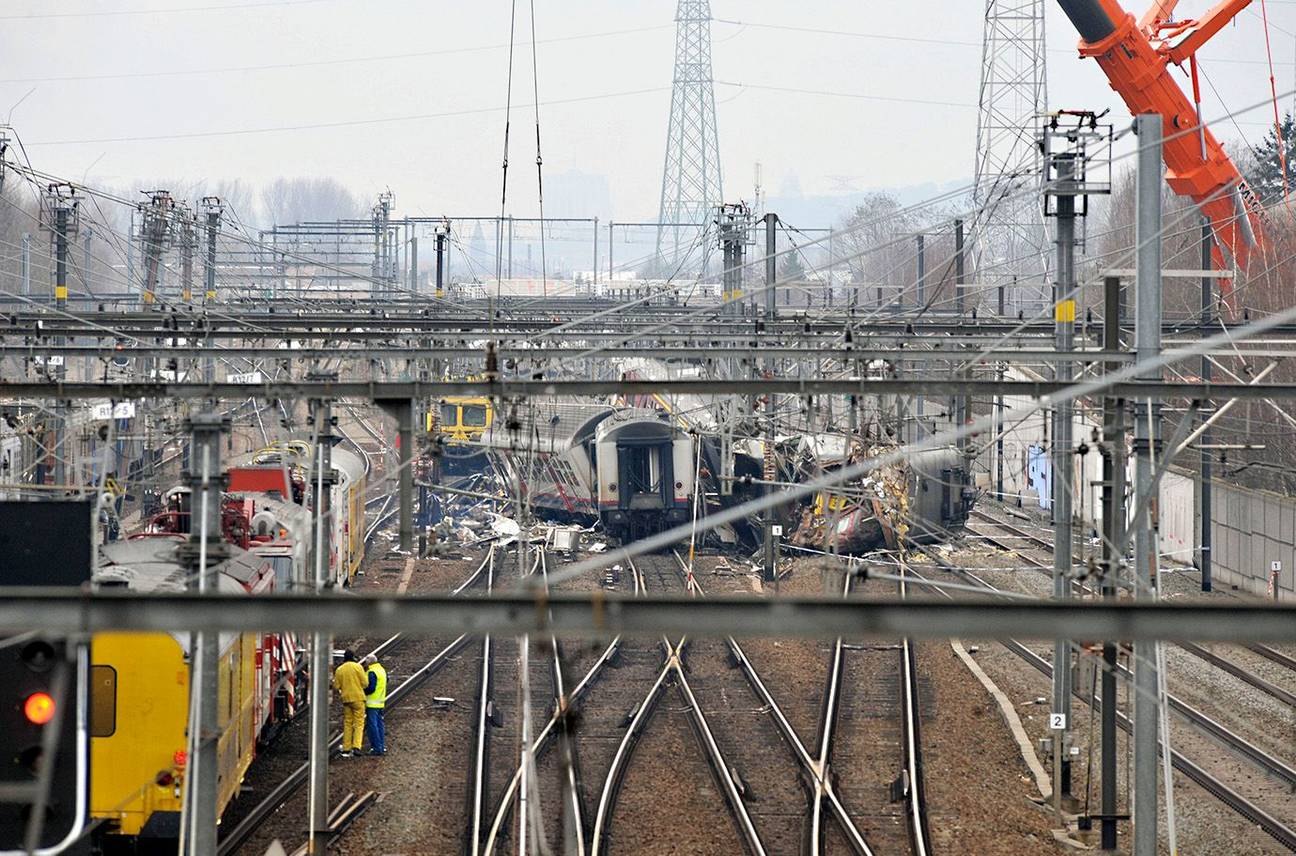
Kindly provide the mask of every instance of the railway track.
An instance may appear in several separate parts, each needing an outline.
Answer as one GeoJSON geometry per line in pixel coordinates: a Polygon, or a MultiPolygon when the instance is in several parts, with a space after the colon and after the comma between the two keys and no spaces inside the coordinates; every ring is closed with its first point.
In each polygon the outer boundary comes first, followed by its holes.
{"type": "MultiPolygon", "coordinates": [[[[1290,705],[1296,706],[1296,695],[1267,681],[1233,661],[1201,646],[1183,643],[1175,643],[1183,650],[1231,674],[1255,688],[1290,705]]],[[[973,518],[990,524],[1010,533],[1011,537],[1026,541],[1041,552],[1051,557],[1053,552],[1053,545],[1047,539],[979,509],[975,509],[970,513],[973,518]]],[[[1263,644],[1242,644],[1238,646],[1296,674],[1296,659],[1263,644]]],[[[1026,553],[1018,546],[984,532],[976,532],[988,542],[1015,553],[1028,563],[1051,573],[1053,561],[1043,562],[1026,553]]],[[[1081,589],[1093,593],[1090,589],[1082,585],[1081,589]]]]}
{"type": "MultiPolygon", "coordinates": [[[[1257,826],[1289,850],[1296,853],[1296,829],[1239,792],[1177,750],[1170,749],[1172,766],[1241,816],[1257,826]]],[[[1052,663],[1015,639],[1000,639],[1001,644],[1051,680],[1052,674],[1052,663]]],[[[973,573],[955,567],[934,551],[926,551],[933,561],[945,571],[966,581],[995,593],[999,590],[973,573]]],[[[1090,699],[1077,687],[1072,690],[1075,697],[1092,707],[1095,715],[1101,712],[1101,702],[1096,698],[1090,699]]],[[[1127,735],[1132,733],[1132,723],[1122,712],[1117,711],[1117,724],[1127,735]]],[[[951,600],[955,596],[939,586],[933,586],[932,590],[951,600]]],[[[908,573],[921,581],[931,581],[926,577],[910,568],[908,573]]],[[[1249,744],[1248,754],[1266,754],[1257,747],[1249,744]]],[[[1248,743],[1242,737],[1228,732],[1236,743],[1248,743]]],[[[1269,764],[1284,765],[1279,759],[1269,758],[1269,764]]],[[[1158,748],[1163,754],[1167,747],[1162,740],[1158,748]]]]}
{"type": "MultiPolygon", "coordinates": [[[[1282,780],[1289,787],[1296,789],[1296,767],[1263,750],[1253,742],[1236,733],[1206,713],[1173,694],[1167,694],[1167,701],[1172,711],[1222,744],[1266,772],[1282,780]]],[[[1241,679],[1249,685],[1290,705],[1296,700],[1291,693],[1251,673],[1231,661],[1192,643],[1176,643],[1177,647],[1241,679]]],[[[1051,545],[1046,541],[983,513],[978,513],[979,517],[1032,540],[1041,548],[1051,553],[1051,545]]],[[[1000,590],[971,572],[961,572],[963,577],[996,593],[1000,590]]],[[[1052,565],[1041,562],[1015,550],[1017,554],[1035,566],[1051,571],[1052,565]]],[[[1126,667],[1117,665],[1117,675],[1132,681],[1132,675],[1126,667]]],[[[1080,583],[1080,591],[1092,595],[1097,593],[1080,583]]]]}
{"type": "MultiPolygon", "coordinates": [[[[308,761],[295,768],[232,828],[221,837],[217,852],[218,856],[232,856],[308,781],[310,765],[308,761]]],[[[390,691],[387,700],[388,711],[398,708],[406,698],[445,666],[468,643],[468,637],[463,635],[444,646],[431,658],[423,661],[409,672],[409,676],[390,691]]],[[[495,552],[492,548],[482,562],[451,594],[458,595],[473,585],[487,573],[493,562],[495,552]]],[[[389,658],[405,641],[400,633],[390,637],[369,652],[383,659],[389,658]]],[[[335,732],[329,736],[328,747],[329,760],[337,757],[341,746],[341,733],[335,732]]],[[[338,829],[342,832],[356,817],[350,808],[342,810],[347,822],[338,829]]],[[[363,800],[365,809],[373,801],[363,800]]]]}
{"type": "MultiPolygon", "coordinates": [[[[660,831],[661,802],[691,791],[675,785],[709,775],[720,799],[687,799],[691,828],[731,826],[732,842],[717,847],[754,853],[849,852],[868,855],[904,851],[925,855],[929,850],[921,791],[907,785],[921,779],[918,730],[900,717],[918,714],[912,652],[894,645],[889,654],[897,677],[888,711],[870,717],[891,722],[891,735],[881,767],[889,771],[880,802],[889,805],[892,779],[901,783],[892,834],[877,833],[884,845],[875,851],[842,800],[830,756],[838,729],[839,705],[805,715],[806,701],[794,696],[797,718],[830,735],[808,747],[737,640],[616,640],[608,644],[571,691],[565,711],[551,703],[531,742],[538,769],[551,760],[544,805],[547,830],[564,829],[562,842],[550,836],[549,845],[576,843],[575,852],[635,851],[660,831]],[[678,740],[687,731],[692,733],[706,763],[689,772],[687,759],[697,756],[678,740]],[[663,763],[670,764],[670,788],[652,787],[663,763]],[[644,806],[659,811],[645,827],[644,806]],[[579,723],[563,741],[563,729],[578,718],[579,723]]],[[[466,852],[491,854],[516,847],[522,770],[516,755],[508,760],[512,773],[502,791],[489,784],[481,790],[493,808],[490,825],[472,838],[477,821],[471,819],[466,852]]],[[[679,556],[656,556],[630,563],[617,585],[637,593],[686,588],[679,556]]],[[[544,649],[549,674],[532,673],[532,698],[541,697],[538,687],[558,687],[562,669],[552,638],[544,649]]],[[[828,676],[838,698],[854,652],[843,646],[834,654],[845,666],[828,676]]],[[[499,779],[500,768],[487,748],[476,751],[483,760],[481,780],[499,779]]],[[[547,555],[541,554],[533,568],[547,579],[547,555]]],[[[856,775],[850,758],[837,760],[850,779],[856,775]]],[[[501,670],[509,658],[500,657],[495,666],[501,670]]],[[[493,697],[502,695],[498,678],[493,697]]]]}
{"type": "MultiPolygon", "coordinates": [[[[685,720],[694,731],[704,750],[705,759],[737,835],[737,844],[754,856],[763,856],[768,851],[743,799],[744,785],[717,742],[711,723],[698,700],[684,665],[684,655],[690,640],[686,637],[673,641],[664,637],[660,641],[661,660],[653,681],[631,710],[624,735],[618,744],[601,787],[591,841],[591,854],[604,853],[616,846],[632,853],[635,845],[628,834],[613,839],[612,822],[623,789],[632,796],[625,801],[629,808],[641,808],[660,795],[644,787],[648,780],[629,778],[630,766],[637,744],[657,725],[667,725],[664,742],[679,751],[678,738],[685,720]],[[670,687],[677,688],[683,707],[654,717],[670,687]]],[[[627,562],[634,578],[636,591],[642,592],[650,588],[669,590],[685,586],[674,558],[651,557],[646,564],[642,556],[639,563],[627,562]],[[649,563],[648,576],[640,567],[649,563]]],[[[637,822],[622,824],[634,834],[653,835],[656,830],[637,822]]],[[[710,814],[709,823],[721,822],[714,805],[700,813],[700,800],[695,800],[692,809],[703,816],[710,814]]],[[[663,763],[661,758],[651,758],[644,763],[663,763]]],[[[676,760],[682,764],[687,756],[681,753],[676,760]]],[[[699,818],[690,824],[697,830],[699,818]]]]}
{"type": "MultiPolygon", "coordinates": [[[[562,840],[574,844],[574,852],[581,856],[586,852],[586,805],[577,757],[574,722],[580,715],[585,698],[620,650],[621,638],[616,636],[598,655],[578,682],[571,684],[568,661],[563,654],[563,645],[555,636],[549,636],[547,658],[554,695],[547,719],[538,730],[532,742],[534,773],[538,781],[553,782],[562,793],[560,809],[562,840]],[[555,765],[546,764],[546,758],[554,747],[558,749],[559,758],[555,765]],[[551,766],[557,766],[556,775],[544,776],[551,766]]],[[[520,763],[513,771],[495,809],[490,827],[484,841],[483,852],[491,854],[510,836],[509,823],[518,805],[517,798],[522,785],[523,772],[520,763]]],[[[538,554],[537,567],[543,578],[544,589],[548,591],[548,554],[542,551],[538,554]]],[[[559,842],[550,839],[550,847],[556,847],[559,842]]]]}

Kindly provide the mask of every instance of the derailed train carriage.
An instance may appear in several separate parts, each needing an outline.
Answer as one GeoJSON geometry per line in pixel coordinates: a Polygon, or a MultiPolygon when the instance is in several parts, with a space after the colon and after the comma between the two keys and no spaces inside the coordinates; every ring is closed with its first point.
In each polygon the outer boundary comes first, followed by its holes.
{"type": "MultiPolygon", "coordinates": [[[[500,478],[514,497],[524,499],[540,517],[561,522],[601,523],[609,536],[626,542],[666,530],[693,519],[695,501],[699,518],[752,498],[761,492],[763,448],[747,449],[752,440],[734,451],[733,477],[726,484],[721,476],[719,439],[686,431],[667,413],[655,410],[553,401],[535,404],[528,413],[495,420],[480,441],[500,478]]],[[[964,524],[976,494],[968,488],[967,463],[953,447],[916,452],[902,462],[817,494],[809,500],[778,512],[797,545],[848,552],[862,552],[907,542],[942,541],[964,524]]],[[[826,454],[822,443],[834,435],[785,438],[770,455],[779,480],[803,481],[895,447],[885,446],[866,451],[858,439],[849,444],[839,435],[837,456],[826,454]]],[[[759,519],[750,518],[713,534],[719,543],[757,544],[762,531],[759,519]]]]}
{"type": "MultiPolygon", "coordinates": [[[[844,553],[858,553],[908,543],[941,542],[963,527],[977,495],[968,478],[967,462],[957,448],[947,447],[909,453],[895,462],[876,467],[861,477],[817,492],[809,505],[802,509],[790,541],[798,546],[844,553]]],[[[851,465],[898,449],[889,445],[866,450],[857,449],[847,457],[851,465]]],[[[841,468],[848,460],[844,459],[805,476],[811,477],[841,468]]]]}
{"type": "Polygon", "coordinates": [[[526,420],[512,418],[496,419],[480,440],[497,472],[513,494],[525,500],[540,515],[550,519],[588,524],[598,520],[610,536],[627,541],[662,531],[691,519],[696,451],[695,440],[659,411],[563,402],[540,403],[526,420]]]}

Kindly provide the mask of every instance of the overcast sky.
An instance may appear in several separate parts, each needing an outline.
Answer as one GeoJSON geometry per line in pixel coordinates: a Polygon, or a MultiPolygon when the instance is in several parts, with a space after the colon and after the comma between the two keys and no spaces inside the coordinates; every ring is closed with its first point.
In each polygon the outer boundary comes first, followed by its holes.
{"type": "MultiPolygon", "coordinates": [[[[0,118],[33,87],[11,116],[37,168],[121,187],[162,177],[240,178],[259,183],[284,175],[334,175],[366,198],[389,186],[396,194],[398,211],[412,214],[489,215],[498,210],[511,5],[505,2],[448,3],[430,0],[6,0],[0,6],[0,118]]],[[[922,0],[803,2],[713,0],[713,58],[726,197],[749,197],[757,160],[772,194],[953,182],[972,176],[983,4],[980,0],[922,0]],[[858,34],[926,39],[938,42],[867,38],[858,34]],[[854,33],[797,32],[789,27],[854,33]]],[[[535,5],[545,175],[577,172],[607,176],[613,211],[589,211],[590,216],[656,217],[672,73],[674,1],[538,0],[535,5]]],[[[1264,33],[1257,2],[1205,48],[1202,65],[1227,107],[1205,86],[1208,118],[1269,98],[1264,33]]],[[[1048,3],[1049,93],[1052,107],[1111,109],[1122,119],[1128,114],[1094,62],[1075,58],[1076,34],[1054,3],[1048,3]]],[[[510,208],[518,217],[533,213],[536,191],[528,4],[520,2],[514,72],[510,208]]],[[[1270,31],[1280,94],[1293,90],[1296,2],[1269,0],[1270,31]]],[[[1213,126],[1222,139],[1262,135],[1270,106],[1213,126]]],[[[1209,3],[1183,0],[1182,14],[1200,13],[1209,3]]]]}

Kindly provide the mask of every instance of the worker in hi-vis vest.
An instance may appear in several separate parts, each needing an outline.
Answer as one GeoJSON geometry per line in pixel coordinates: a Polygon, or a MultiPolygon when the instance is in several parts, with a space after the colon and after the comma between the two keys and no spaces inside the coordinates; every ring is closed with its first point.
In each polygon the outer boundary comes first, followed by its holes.
{"type": "Polygon", "coordinates": [[[386,754],[384,713],[387,693],[387,675],[385,669],[377,660],[376,655],[370,654],[365,657],[363,661],[367,673],[365,729],[370,743],[369,755],[380,756],[386,754]]]}

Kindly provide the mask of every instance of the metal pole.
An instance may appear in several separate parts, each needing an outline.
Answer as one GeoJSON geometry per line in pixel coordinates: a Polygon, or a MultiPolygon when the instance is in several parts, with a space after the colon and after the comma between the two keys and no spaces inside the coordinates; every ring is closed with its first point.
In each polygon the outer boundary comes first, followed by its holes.
{"type": "Polygon", "coordinates": [[[182,277],[182,301],[187,304],[192,302],[193,294],[192,286],[193,274],[193,251],[195,244],[194,222],[187,210],[182,214],[181,229],[181,255],[182,277]]]}
{"type": "MultiPolygon", "coordinates": [[[[767,212],[764,218],[766,246],[765,275],[767,287],[765,291],[765,313],[766,329],[772,329],[776,318],[776,304],[775,293],[778,214],[767,212]]],[[[767,495],[774,490],[770,482],[775,480],[773,449],[775,434],[775,397],[770,393],[765,396],[765,436],[764,465],[765,491],[767,495]]],[[[763,581],[774,582],[777,576],[774,533],[775,513],[772,508],[764,512],[764,558],[763,581]]],[[[765,369],[768,376],[774,377],[775,365],[773,358],[765,359],[765,369]]]]}
{"type": "MultiPolygon", "coordinates": [[[[916,235],[917,251],[916,305],[920,311],[926,304],[925,292],[926,288],[925,238],[923,234],[916,235]]],[[[920,439],[922,430],[922,419],[925,409],[925,403],[924,396],[918,394],[915,398],[914,413],[914,430],[913,435],[915,443],[920,439]]]]}
{"type": "MultiPolygon", "coordinates": [[[[1162,285],[1161,279],[1162,181],[1162,118],[1155,114],[1141,114],[1134,119],[1138,145],[1136,209],[1136,363],[1156,358],[1160,352],[1162,285]]],[[[1134,644],[1134,699],[1133,856],[1155,856],[1157,849],[1158,679],[1156,668],[1155,642],[1137,640],[1134,644]]],[[[1143,500],[1153,484],[1154,402],[1149,398],[1136,401],[1135,440],[1135,498],[1142,511],[1131,523],[1135,528],[1135,597],[1156,600],[1157,569],[1156,540],[1151,517],[1152,504],[1143,500]]],[[[1139,375],[1142,380],[1160,380],[1160,369],[1154,369],[1139,375]]]]}
{"type": "Polygon", "coordinates": [[[916,235],[917,250],[916,302],[919,308],[925,306],[925,282],[926,276],[925,253],[925,239],[923,234],[916,235]]]}
{"type": "Polygon", "coordinates": [[[92,229],[87,227],[85,231],[85,238],[83,248],[83,264],[81,272],[81,279],[84,290],[89,294],[90,290],[91,246],[91,240],[94,234],[92,229]]]}
{"type": "Polygon", "coordinates": [[[958,218],[955,222],[955,275],[956,309],[961,316],[964,311],[964,290],[965,268],[964,233],[964,221],[958,218]]]}
{"type": "MultiPolygon", "coordinates": [[[[955,277],[956,309],[961,317],[964,309],[965,254],[964,239],[964,223],[962,219],[956,219],[954,224],[955,228],[955,277]]],[[[954,398],[954,414],[957,427],[961,428],[969,423],[969,396],[961,394],[954,398]]],[[[966,474],[971,471],[972,462],[969,456],[969,445],[967,436],[961,436],[956,442],[964,467],[965,478],[959,482],[960,492],[966,483],[966,474]]],[[[967,377],[967,372],[962,372],[960,376],[967,377]]]]}
{"type": "MultiPolygon", "coordinates": [[[[996,397],[996,410],[997,418],[995,427],[996,443],[996,494],[999,502],[1004,502],[1004,419],[1003,415],[1005,408],[1004,396],[999,393],[996,397]]],[[[998,373],[1000,381],[1004,380],[1005,365],[1000,363],[998,373]]]]}
{"type": "Polygon", "coordinates": [[[419,291],[418,248],[418,237],[415,235],[410,238],[408,254],[408,264],[410,272],[409,277],[409,287],[411,296],[417,295],[419,291]]]}
{"type": "Polygon", "coordinates": [[[599,219],[597,216],[593,218],[593,228],[592,232],[593,240],[593,253],[592,276],[593,280],[591,288],[592,294],[597,294],[599,263],[599,219]]]}
{"type": "Polygon", "coordinates": [[[22,237],[22,245],[21,268],[22,290],[23,296],[31,296],[31,237],[30,233],[24,233],[22,237]]]}
{"type": "MultiPolygon", "coordinates": [[[[189,738],[190,764],[185,784],[185,853],[191,856],[216,852],[218,817],[217,811],[219,778],[219,694],[218,689],[219,633],[197,632],[193,644],[194,656],[191,669],[193,683],[191,720],[194,731],[189,738]]],[[[189,421],[193,458],[199,472],[189,475],[191,494],[190,537],[185,554],[192,572],[191,588],[201,594],[215,593],[218,577],[216,569],[226,553],[222,535],[220,446],[221,436],[230,426],[229,420],[220,414],[208,412],[195,415],[189,421]]]]}
{"type": "Polygon", "coordinates": [[[614,246],[614,222],[610,220],[608,224],[609,235],[608,270],[608,288],[611,289],[614,276],[613,256],[614,246]]]}
{"type": "Polygon", "coordinates": [[[413,547],[413,426],[416,403],[413,399],[399,403],[396,409],[400,450],[399,495],[399,549],[404,552],[412,551],[413,547]]]}
{"type": "MultiPolygon", "coordinates": [[[[55,224],[56,265],[54,294],[56,308],[62,312],[66,311],[68,292],[67,273],[69,209],[63,198],[59,197],[56,203],[55,224]]],[[[54,480],[56,485],[66,485],[66,437],[69,405],[68,401],[61,399],[56,403],[56,432],[54,448],[54,480]]],[[[61,361],[54,369],[53,376],[61,382],[66,377],[66,367],[61,361]]],[[[64,344],[63,337],[56,337],[55,345],[64,344]]],[[[60,355],[60,360],[66,359],[60,355]]]]}
{"type": "MultiPolygon", "coordinates": [[[[1054,599],[1065,600],[1071,596],[1071,577],[1073,561],[1072,515],[1073,491],[1073,406],[1069,400],[1056,405],[1053,410],[1052,485],[1054,537],[1053,592],[1054,599]]],[[[1057,276],[1054,287],[1055,347],[1060,354],[1072,351],[1076,302],[1074,293],[1076,155],[1072,152],[1055,154],[1057,223],[1057,276]]],[[[1051,728],[1054,736],[1054,807],[1060,812],[1071,795],[1071,767],[1070,763],[1072,666],[1070,639],[1055,639],[1051,728]]],[[[1054,366],[1055,379],[1068,383],[1072,378],[1072,365],[1054,366]]]]}
{"type": "MultiPolygon", "coordinates": [[[[209,304],[216,300],[216,265],[217,243],[223,207],[219,199],[215,197],[207,197],[204,201],[207,213],[206,224],[206,238],[207,242],[204,274],[205,278],[204,303],[209,304]]],[[[211,383],[215,378],[215,357],[208,357],[204,359],[203,369],[204,379],[211,383]]]]}
{"type": "MultiPolygon", "coordinates": [[[[308,828],[308,853],[324,854],[327,848],[329,803],[328,788],[328,765],[329,691],[332,661],[332,637],[318,632],[312,635],[310,687],[310,726],[308,828]]],[[[314,589],[318,595],[333,587],[330,577],[331,489],[333,478],[331,463],[331,406],[328,400],[312,401],[317,437],[315,483],[315,548],[314,589]]]]}
{"type": "Polygon", "coordinates": [[[128,234],[126,258],[126,278],[125,291],[130,292],[135,278],[134,248],[135,232],[135,218],[136,210],[132,208],[130,214],[130,219],[128,227],[128,234]]]}
{"type": "MultiPolygon", "coordinates": [[[[1212,549],[1213,510],[1212,505],[1212,464],[1210,451],[1211,437],[1208,430],[1203,431],[1198,441],[1200,448],[1200,502],[1199,515],[1201,530],[1198,564],[1201,575],[1201,591],[1210,592],[1213,586],[1212,549]]],[[[1213,295],[1211,277],[1203,276],[1201,280],[1201,328],[1203,337],[1212,321],[1213,295]]],[[[1209,219],[1203,218],[1201,246],[1201,270],[1210,271],[1212,264],[1212,229],[1209,219]]],[[[1212,381],[1212,365],[1209,357],[1202,356],[1200,372],[1202,382],[1212,381]]],[[[1210,417],[1203,409],[1201,416],[1203,421],[1210,417]]]]}
{"type": "MultiPolygon", "coordinates": [[[[1125,448],[1124,399],[1104,397],[1104,415],[1102,493],[1103,509],[1103,578],[1101,591],[1104,598],[1115,599],[1117,591],[1117,576],[1122,557],[1115,552],[1115,546],[1124,540],[1125,448]]],[[[1116,682],[1117,648],[1115,641],[1108,640],[1103,643],[1103,668],[1101,676],[1101,725],[1100,764],[1101,768],[1100,845],[1104,850],[1114,850],[1117,845],[1117,735],[1116,714],[1118,703],[1116,682]]],[[[1121,280],[1115,276],[1104,279],[1104,349],[1115,352],[1121,348],[1120,324],[1122,319],[1121,280]]],[[[1120,363],[1108,363],[1107,371],[1118,371],[1120,363]]]]}
{"type": "Polygon", "coordinates": [[[444,298],[445,254],[447,234],[446,229],[437,229],[435,236],[435,289],[434,294],[437,299],[444,298]]]}

